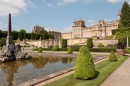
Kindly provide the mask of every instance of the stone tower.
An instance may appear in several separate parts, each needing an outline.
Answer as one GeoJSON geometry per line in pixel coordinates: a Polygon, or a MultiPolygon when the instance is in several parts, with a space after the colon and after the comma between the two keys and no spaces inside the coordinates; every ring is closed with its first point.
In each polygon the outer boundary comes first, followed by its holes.
{"type": "Polygon", "coordinates": [[[72,27],[72,38],[82,38],[83,37],[82,34],[82,28],[85,27],[86,27],[85,24],[84,20],[80,18],[80,20],[76,20],[74,21],[74,25],[72,27]]]}

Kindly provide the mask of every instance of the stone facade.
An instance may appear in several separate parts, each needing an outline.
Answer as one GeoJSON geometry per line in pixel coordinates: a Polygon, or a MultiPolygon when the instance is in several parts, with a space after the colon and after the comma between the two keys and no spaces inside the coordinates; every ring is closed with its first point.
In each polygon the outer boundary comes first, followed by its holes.
{"type": "Polygon", "coordinates": [[[118,27],[118,26],[120,19],[120,15],[121,17],[120,13],[121,12],[119,12],[117,21],[107,22],[103,20],[98,20],[100,21],[96,24],[92,26],[85,26],[85,21],[83,19],[77,20],[75,20],[73,25],[72,28],[72,32],[66,33],[62,33],[62,38],[68,39],[71,38],[81,38],[94,37],[92,36],[103,38],[106,36],[111,36],[112,35],[112,31],[113,29],[117,29],[118,27]]]}
{"type": "Polygon", "coordinates": [[[70,33],[62,33],[61,36],[62,38],[67,39],[72,38],[72,32],[68,32],[70,33]]]}
{"type": "Polygon", "coordinates": [[[61,32],[52,31],[48,31],[49,36],[50,35],[53,35],[54,37],[54,39],[58,39],[61,38],[61,32]]]}

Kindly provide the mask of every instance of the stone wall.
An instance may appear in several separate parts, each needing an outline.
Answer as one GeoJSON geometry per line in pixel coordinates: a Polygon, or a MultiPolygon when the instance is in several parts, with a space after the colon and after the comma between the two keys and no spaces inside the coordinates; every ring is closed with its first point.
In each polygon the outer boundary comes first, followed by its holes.
{"type": "MultiPolygon", "coordinates": [[[[57,45],[61,47],[61,44],[59,39],[55,40],[40,40],[34,41],[36,40],[32,41],[26,41],[26,43],[30,44],[28,45],[33,45],[39,47],[48,48],[48,46],[57,45]]],[[[95,46],[96,48],[98,44],[101,43],[105,46],[107,46],[109,44],[117,44],[118,40],[105,40],[97,39],[93,39],[94,48],[95,46]]],[[[81,45],[86,45],[87,39],[87,38],[78,39],[76,38],[74,39],[67,39],[67,44],[70,45],[78,44],[81,45]]]]}
{"type": "Polygon", "coordinates": [[[94,39],[93,41],[94,47],[97,47],[98,44],[101,43],[105,46],[107,46],[109,44],[117,44],[118,42],[118,40],[106,40],[94,39]]]}
{"type": "Polygon", "coordinates": [[[74,39],[68,39],[67,42],[68,45],[72,45],[77,44],[82,45],[86,45],[87,38],[84,38],[80,39],[76,38],[74,39]]]}

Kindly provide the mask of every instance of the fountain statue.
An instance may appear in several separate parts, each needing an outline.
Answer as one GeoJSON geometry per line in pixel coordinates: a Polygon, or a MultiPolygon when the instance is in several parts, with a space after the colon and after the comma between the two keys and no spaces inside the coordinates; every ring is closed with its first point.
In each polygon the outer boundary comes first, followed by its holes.
{"type": "Polygon", "coordinates": [[[9,14],[8,26],[8,30],[6,42],[6,45],[3,46],[1,55],[0,56],[0,62],[10,61],[14,60],[27,59],[32,57],[27,54],[28,53],[23,53],[21,50],[21,46],[19,44],[15,46],[15,45],[12,38],[11,24],[11,14],[9,14]]]}

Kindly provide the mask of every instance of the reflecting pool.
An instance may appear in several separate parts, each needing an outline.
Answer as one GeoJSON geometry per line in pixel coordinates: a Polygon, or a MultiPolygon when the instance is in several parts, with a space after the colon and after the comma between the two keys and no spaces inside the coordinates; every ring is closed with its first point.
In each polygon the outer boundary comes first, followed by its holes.
{"type": "MultiPolygon", "coordinates": [[[[35,58],[27,60],[17,61],[2,63],[0,63],[0,86],[17,86],[19,84],[30,80],[37,79],[41,78],[49,74],[60,71],[64,69],[66,69],[74,66],[74,65],[76,58],[72,58],[72,57],[67,58],[63,57],[64,58],[58,57],[40,57],[42,56],[35,58]]],[[[102,58],[101,56],[93,56],[93,58],[94,60],[102,58]]]]}
{"type": "Polygon", "coordinates": [[[30,80],[37,78],[41,78],[41,77],[45,76],[54,72],[57,72],[61,70],[69,68],[73,66],[72,61],[74,59],[70,58],[63,58],[47,57],[37,57],[39,58],[34,58],[30,60],[14,61],[12,62],[0,63],[0,86],[15,86],[20,83],[30,80]]]}

